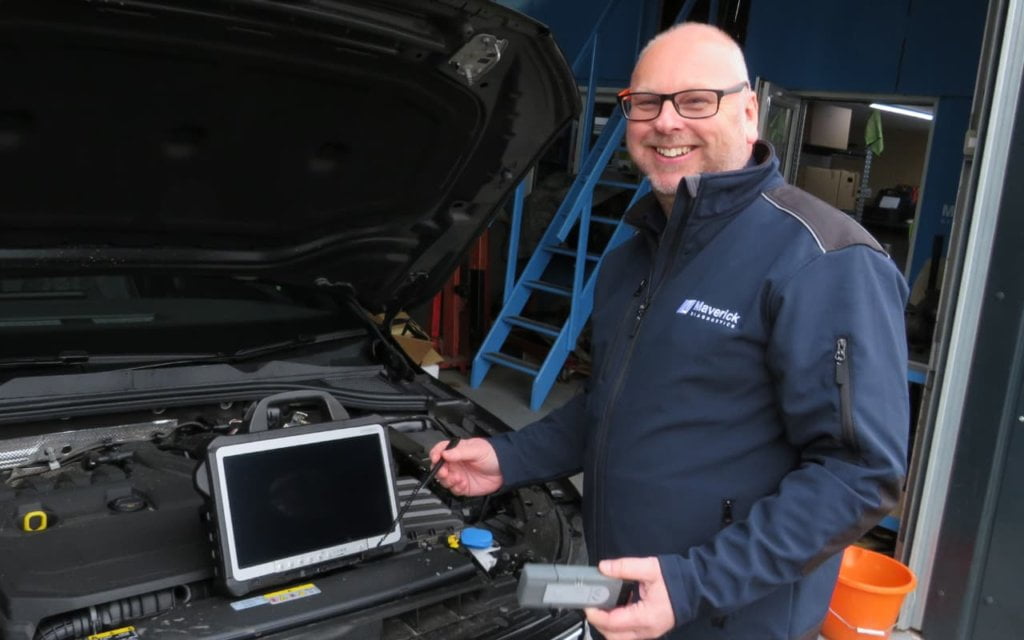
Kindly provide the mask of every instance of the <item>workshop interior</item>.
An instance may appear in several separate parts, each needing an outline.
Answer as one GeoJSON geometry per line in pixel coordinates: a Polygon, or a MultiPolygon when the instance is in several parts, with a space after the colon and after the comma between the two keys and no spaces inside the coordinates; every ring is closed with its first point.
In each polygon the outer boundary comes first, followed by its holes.
{"type": "Polygon", "coordinates": [[[605,256],[633,235],[622,214],[650,188],[624,148],[625,121],[616,101],[645,42],[675,22],[702,21],[725,29],[743,48],[759,105],[759,135],[774,147],[785,179],[842,212],[875,237],[911,287],[906,311],[909,473],[895,508],[846,552],[854,592],[836,594],[833,606],[857,610],[881,572],[889,582],[885,629],[823,638],[1007,639],[1021,635],[1024,450],[1024,221],[1024,0],[834,3],[799,0],[318,0],[279,2],[13,0],[0,4],[0,169],[7,178],[0,192],[0,595],[0,640],[130,640],[176,634],[185,638],[583,640],[582,606],[617,606],[635,596],[636,584],[607,579],[586,566],[579,476],[466,499],[443,488],[428,452],[441,442],[501,434],[539,418],[588,386],[595,279],[605,256]]]}

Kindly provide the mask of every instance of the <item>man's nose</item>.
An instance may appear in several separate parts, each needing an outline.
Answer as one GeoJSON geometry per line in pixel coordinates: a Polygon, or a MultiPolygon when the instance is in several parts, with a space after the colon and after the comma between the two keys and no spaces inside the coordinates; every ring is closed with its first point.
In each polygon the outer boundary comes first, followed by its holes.
{"type": "Polygon", "coordinates": [[[657,117],[651,123],[656,130],[663,131],[668,131],[677,130],[686,126],[686,119],[679,115],[672,100],[666,97],[662,102],[660,111],[657,117]]]}

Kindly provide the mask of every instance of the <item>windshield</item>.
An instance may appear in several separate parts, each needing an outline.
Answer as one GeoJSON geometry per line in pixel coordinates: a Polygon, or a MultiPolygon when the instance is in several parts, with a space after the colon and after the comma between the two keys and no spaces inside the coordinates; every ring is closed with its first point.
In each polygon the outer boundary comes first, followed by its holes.
{"type": "Polygon", "coordinates": [[[104,275],[62,277],[0,278],[0,360],[71,361],[102,356],[194,356],[208,354],[229,354],[279,342],[285,342],[326,333],[359,329],[359,323],[332,298],[321,290],[224,277],[153,275],[104,275]]]}

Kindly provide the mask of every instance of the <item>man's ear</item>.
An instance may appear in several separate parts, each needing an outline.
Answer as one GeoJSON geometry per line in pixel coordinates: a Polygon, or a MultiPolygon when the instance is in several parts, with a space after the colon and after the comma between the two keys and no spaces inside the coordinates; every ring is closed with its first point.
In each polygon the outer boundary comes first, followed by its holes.
{"type": "Polygon", "coordinates": [[[752,144],[758,140],[758,101],[756,93],[752,90],[749,90],[749,94],[744,111],[744,117],[746,138],[747,142],[752,144]]]}

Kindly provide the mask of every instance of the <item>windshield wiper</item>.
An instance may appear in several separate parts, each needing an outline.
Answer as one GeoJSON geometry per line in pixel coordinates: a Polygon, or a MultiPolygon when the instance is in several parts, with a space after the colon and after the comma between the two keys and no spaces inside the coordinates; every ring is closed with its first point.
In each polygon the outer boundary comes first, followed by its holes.
{"type": "Polygon", "coordinates": [[[53,366],[59,367],[62,366],[83,364],[89,361],[89,354],[83,351],[65,351],[52,356],[42,356],[18,357],[2,360],[0,360],[0,368],[42,367],[53,366]]]}
{"type": "Polygon", "coordinates": [[[118,365],[148,362],[161,358],[167,359],[171,358],[194,357],[180,354],[168,355],[107,354],[99,354],[95,355],[79,350],[61,351],[56,355],[17,357],[0,360],[0,369],[55,368],[78,366],[87,364],[98,365],[118,365]]]}
{"type": "Polygon", "coordinates": [[[308,346],[366,336],[364,331],[358,330],[347,330],[338,332],[314,335],[301,335],[291,339],[252,347],[247,347],[228,353],[224,352],[185,354],[90,354],[85,351],[65,351],[52,356],[16,357],[0,361],[0,369],[45,368],[56,368],[86,365],[134,365],[131,370],[137,370],[205,363],[231,363],[258,359],[265,356],[308,346]]]}
{"type": "Polygon", "coordinates": [[[170,360],[162,362],[154,362],[134,367],[133,370],[138,370],[206,363],[222,363],[227,364],[257,359],[273,354],[290,351],[304,347],[345,340],[365,337],[365,332],[358,330],[347,330],[343,331],[312,335],[300,335],[290,339],[273,343],[240,349],[230,353],[216,353],[170,360]]]}

